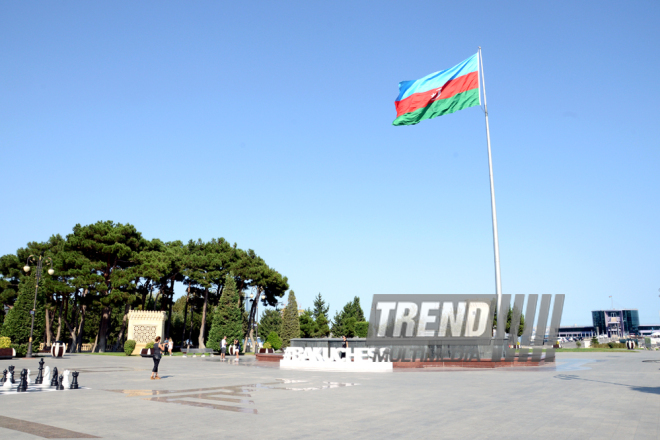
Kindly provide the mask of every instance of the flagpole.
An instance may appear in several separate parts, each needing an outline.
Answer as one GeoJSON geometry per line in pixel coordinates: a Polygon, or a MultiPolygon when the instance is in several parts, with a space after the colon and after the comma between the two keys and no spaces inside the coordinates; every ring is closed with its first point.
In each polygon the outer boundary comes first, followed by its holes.
{"type": "MultiPolygon", "coordinates": [[[[491,200],[492,222],[493,231],[494,251],[495,274],[497,301],[497,312],[500,313],[501,301],[501,284],[500,265],[499,250],[498,233],[496,207],[494,186],[492,161],[490,135],[485,84],[481,51],[481,47],[479,47],[479,61],[481,85],[483,86],[484,107],[487,137],[488,159],[489,165],[490,187],[491,200]]],[[[497,319],[503,319],[499,315],[497,319]]]]}

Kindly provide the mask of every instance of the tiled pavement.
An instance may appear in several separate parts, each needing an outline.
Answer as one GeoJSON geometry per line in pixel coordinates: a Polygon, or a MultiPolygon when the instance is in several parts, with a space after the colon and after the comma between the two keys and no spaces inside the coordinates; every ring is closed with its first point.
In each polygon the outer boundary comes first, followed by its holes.
{"type": "MultiPolygon", "coordinates": [[[[247,355],[238,362],[219,362],[219,358],[164,358],[161,363],[162,381],[150,381],[151,360],[134,357],[75,355],[59,360],[45,358],[47,366],[80,371],[79,382],[86,390],[0,395],[0,439],[77,438],[149,439],[212,438],[435,438],[486,439],[660,439],[660,352],[612,353],[558,353],[556,367],[485,370],[446,370],[402,371],[390,373],[352,373],[279,370],[276,365],[260,365],[247,355]]],[[[30,367],[34,379],[37,361],[20,360],[0,361],[0,372],[12,363],[18,370],[30,367]]]]}

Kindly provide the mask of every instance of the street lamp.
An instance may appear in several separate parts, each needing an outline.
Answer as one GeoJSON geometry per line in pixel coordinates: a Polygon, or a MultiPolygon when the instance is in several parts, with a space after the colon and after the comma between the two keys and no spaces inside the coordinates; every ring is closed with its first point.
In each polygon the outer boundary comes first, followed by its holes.
{"type": "MultiPolygon", "coordinates": [[[[37,270],[35,276],[36,281],[35,294],[33,308],[30,312],[31,316],[31,327],[28,348],[26,358],[32,358],[32,346],[36,305],[39,282],[42,275],[42,265],[45,260],[47,265],[51,266],[48,270],[48,274],[52,276],[54,273],[54,269],[52,268],[52,259],[49,257],[43,258],[43,252],[36,261],[37,270]]],[[[34,256],[30,255],[27,259],[26,264],[23,269],[26,274],[28,274],[31,268],[29,264],[31,260],[35,264],[34,256]]]]}

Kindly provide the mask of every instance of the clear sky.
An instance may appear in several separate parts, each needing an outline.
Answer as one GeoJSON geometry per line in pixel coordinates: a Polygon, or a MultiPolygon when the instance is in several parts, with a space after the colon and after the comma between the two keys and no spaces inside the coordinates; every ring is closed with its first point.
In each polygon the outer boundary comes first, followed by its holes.
{"type": "Polygon", "coordinates": [[[658,323],[660,276],[660,158],[659,125],[660,5],[657,1],[619,2],[207,2],[4,2],[0,3],[0,188],[4,207],[0,221],[0,254],[11,253],[28,242],[70,232],[74,225],[106,220],[134,224],[146,237],[167,240],[221,237],[256,252],[288,278],[302,306],[308,308],[319,291],[330,302],[332,314],[357,294],[367,310],[375,293],[494,293],[492,235],[484,115],[478,106],[409,127],[393,127],[398,83],[453,66],[482,48],[489,107],[500,238],[503,292],[513,294],[567,294],[562,325],[590,324],[592,309],[615,307],[639,308],[642,323],[658,323]]]}

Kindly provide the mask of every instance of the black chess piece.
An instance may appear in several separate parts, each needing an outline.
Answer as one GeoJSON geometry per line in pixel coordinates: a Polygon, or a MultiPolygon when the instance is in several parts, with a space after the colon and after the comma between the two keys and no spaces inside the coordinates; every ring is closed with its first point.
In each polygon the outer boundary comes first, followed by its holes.
{"type": "Polygon", "coordinates": [[[44,361],[42,358],[39,363],[38,374],[36,378],[34,383],[37,384],[42,384],[43,382],[43,369],[44,361]]]}
{"type": "Polygon", "coordinates": [[[77,379],[79,374],[80,373],[75,371],[72,373],[72,377],[73,377],[71,385],[70,384],[70,389],[78,389],[79,387],[77,379]]]}
{"type": "Polygon", "coordinates": [[[9,380],[13,385],[15,382],[14,375],[14,371],[15,367],[12,365],[11,364],[8,368],[10,376],[9,379],[9,380]]]}
{"type": "Polygon", "coordinates": [[[59,378],[59,380],[56,387],[56,390],[64,390],[63,383],[63,375],[60,375],[59,378]]]}
{"type": "Polygon", "coordinates": [[[53,369],[51,382],[50,387],[55,386],[55,388],[58,384],[58,372],[57,367],[54,367],[53,369]]]}
{"type": "Polygon", "coordinates": [[[27,390],[27,369],[23,369],[20,374],[20,380],[19,384],[17,388],[17,392],[26,392],[27,390]]]}
{"type": "Polygon", "coordinates": [[[6,368],[3,372],[3,376],[0,380],[0,383],[3,384],[6,382],[7,378],[7,370],[6,368]]]}

